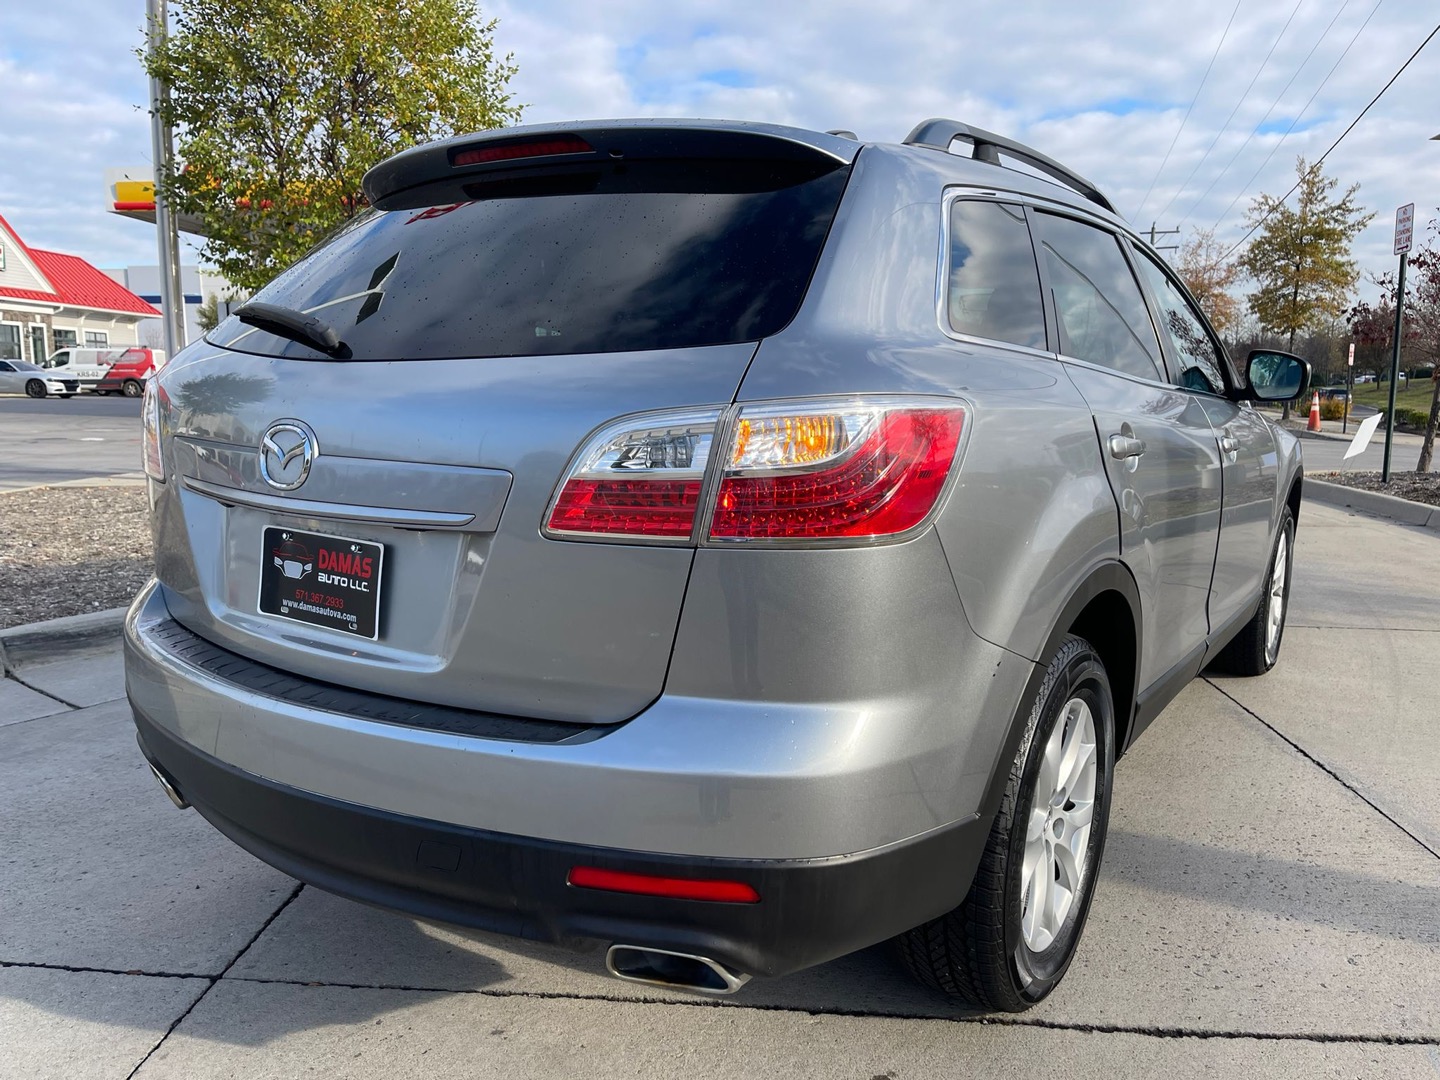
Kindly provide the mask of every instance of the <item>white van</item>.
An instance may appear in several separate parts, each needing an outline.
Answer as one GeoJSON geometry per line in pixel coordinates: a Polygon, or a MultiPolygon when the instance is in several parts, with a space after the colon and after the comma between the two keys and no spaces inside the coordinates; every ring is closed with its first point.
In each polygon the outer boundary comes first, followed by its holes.
{"type": "Polygon", "coordinates": [[[137,346],[126,346],[101,348],[69,346],[56,351],[42,365],[51,369],[56,377],[77,380],[84,389],[105,392],[119,388],[102,387],[103,381],[109,376],[112,366],[123,361],[148,359],[147,371],[162,366],[165,358],[163,351],[137,346]]]}

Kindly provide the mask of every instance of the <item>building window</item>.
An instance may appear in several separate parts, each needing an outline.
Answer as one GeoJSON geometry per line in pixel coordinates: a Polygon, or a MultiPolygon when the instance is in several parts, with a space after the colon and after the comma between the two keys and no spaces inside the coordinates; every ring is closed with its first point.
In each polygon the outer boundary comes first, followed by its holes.
{"type": "Polygon", "coordinates": [[[108,347],[108,332],[85,331],[85,345],[88,347],[108,347]]]}
{"type": "Polygon", "coordinates": [[[9,360],[22,360],[20,325],[0,322],[0,359],[9,360]]]}
{"type": "Polygon", "coordinates": [[[54,347],[52,351],[58,351],[62,349],[74,347],[78,344],[76,332],[72,330],[55,328],[52,332],[54,347]]]}

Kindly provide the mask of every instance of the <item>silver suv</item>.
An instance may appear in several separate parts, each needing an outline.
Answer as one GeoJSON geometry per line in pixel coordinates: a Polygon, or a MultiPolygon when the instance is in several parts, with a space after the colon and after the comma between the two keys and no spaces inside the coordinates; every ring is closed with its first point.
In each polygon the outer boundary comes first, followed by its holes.
{"type": "Polygon", "coordinates": [[[149,381],[144,412],[157,567],[126,620],[127,688],[143,750],[168,793],[267,863],[321,888],[423,917],[554,941],[602,941],[615,976],[721,994],[896,936],[902,958],[924,982],[988,1009],[1023,1010],[1054,989],[1075,951],[1100,865],[1115,759],[1207,663],[1263,674],[1279,651],[1302,478],[1298,443],[1252,406],[1304,393],[1310,371],[1300,359],[1266,351],[1236,369],[1181,283],[1083,178],[1027,147],[950,120],[922,123],[902,146],[759,124],[660,120],[530,127],[461,137],[399,153],[365,177],[370,207],[149,381]]]}

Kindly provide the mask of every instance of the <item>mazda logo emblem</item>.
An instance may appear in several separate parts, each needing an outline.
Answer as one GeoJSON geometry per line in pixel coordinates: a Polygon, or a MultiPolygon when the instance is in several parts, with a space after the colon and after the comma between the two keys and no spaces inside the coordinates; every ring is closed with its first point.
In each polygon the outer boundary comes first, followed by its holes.
{"type": "Polygon", "coordinates": [[[259,472],[265,483],[278,490],[293,490],[303,484],[308,476],[314,461],[320,453],[316,437],[307,425],[297,420],[283,420],[273,423],[261,437],[259,452],[259,472]]]}

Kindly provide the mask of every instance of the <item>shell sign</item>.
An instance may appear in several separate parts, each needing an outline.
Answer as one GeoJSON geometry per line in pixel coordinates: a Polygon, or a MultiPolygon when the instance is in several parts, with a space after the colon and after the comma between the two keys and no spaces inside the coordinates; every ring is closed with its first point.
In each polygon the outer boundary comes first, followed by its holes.
{"type": "MultiPolygon", "coordinates": [[[[105,170],[104,177],[107,190],[107,208],[109,212],[154,224],[156,218],[155,189],[152,171],[148,165],[132,168],[114,168],[105,170]]],[[[186,214],[178,214],[176,222],[179,231],[204,236],[202,222],[198,217],[186,214]]]]}
{"type": "Polygon", "coordinates": [[[155,208],[154,184],[152,180],[134,180],[124,179],[113,184],[113,210],[118,211],[132,211],[147,210],[153,212],[155,208]]]}

